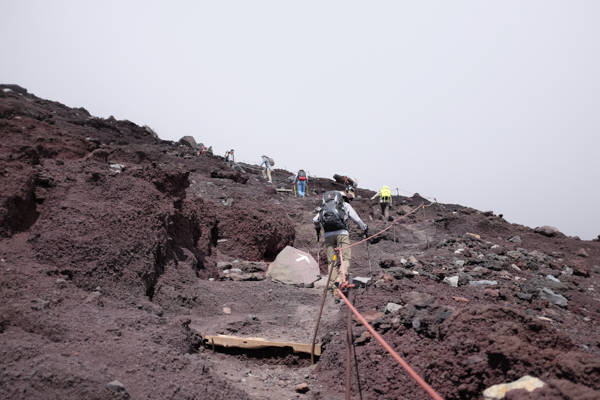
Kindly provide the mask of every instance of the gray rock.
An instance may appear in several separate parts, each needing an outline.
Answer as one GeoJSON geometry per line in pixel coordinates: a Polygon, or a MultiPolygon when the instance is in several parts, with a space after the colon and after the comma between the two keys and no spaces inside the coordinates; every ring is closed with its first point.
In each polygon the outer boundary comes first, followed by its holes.
{"type": "Polygon", "coordinates": [[[411,255],[408,260],[408,262],[412,264],[414,266],[418,265],[419,263],[419,262],[415,257],[411,255]]]}
{"type": "Polygon", "coordinates": [[[549,226],[541,226],[543,227],[538,227],[534,229],[534,232],[548,237],[553,237],[559,234],[560,234],[560,232],[557,228],[549,226]]]}
{"type": "Polygon", "coordinates": [[[517,260],[521,258],[522,256],[520,252],[516,251],[510,251],[506,253],[509,258],[513,260],[517,260]]]}
{"type": "Polygon", "coordinates": [[[442,323],[453,314],[453,310],[447,308],[443,310],[436,314],[436,320],[438,324],[441,324],[442,323]]]}
{"type": "Polygon", "coordinates": [[[435,297],[425,293],[416,292],[415,290],[410,292],[406,292],[401,295],[401,300],[407,305],[413,305],[417,308],[424,308],[435,303],[435,297]]]}
{"type": "Polygon", "coordinates": [[[561,273],[565,275],[573,275],[573,269],[569,267],[566,267],[561,273]]]}
{"type": "Polygon", "coordinates": [[[116,380],[107,383],[106,388],[112,391],[117,392],[124,392],[126,391],[125,387],[120,381],[116,380]]]}
{"type": "Polygon", "coordinates": [[[391,302],[386,305],[383,312],[386,314],[394,313],[398,311],[403,308],[401,305],[395,303],[391,303],[391,302]]]}
{"type": "Polygon", "coordinates": [[[509,239],[507,239],[511,242],[516,244],[517,245],[521,245],[522,243],[522,241],[520,237],[518,236],[514,236],[509,239]]]}
{"type": "Polygon", "coordinates": [[[587,258],[588,256],[588,255],[584,248],[582,248],[578,250],[577,255],[581,257],[587,258]]]}
{"type": "Polygon", "coordinates": [[[401,279],[405,277],[408,278],[413,278],[415,274],[411,271],[407,269],[400,267],[392,267],[387,270],[387,272],[395,278],[397,279],[401,279]]]}
{"type": "Polygon", "coordinates": [[[152,129],[149,126],[145,125],[143,127],[146,131],[149,134],[153,137],[158,139],[159,137],[157,133],[152,129]]]}
{"type": "Polygon", "coordinates": [[[27,89],[15,84],[0,84],[0,88],[2,88],[5,92],[9,92],[13,91],[24,95],[29,93],[27,89]],[[8,89],[10,90],[5,90],[8,89]]]}
{"type": "Polygon", "coordinates": [[[474,279],[472,276],[466,273],[462,272],[461,271],[458,275],[459,278],[458,283],[459,286],[465,286],[469,284],[469,282],[473,281],[474,279]]]}
{"type": "Polygon", "coordinates": [[[559,282],[560,284],[560,280],[559,280],[552,275],[548,275],[547,274],[546,279],[556,282],[559,282]]]}
{"type": "Polygon", "coordinates": [[[93,303],[98,302],[101,296],[101,292],[97,291],[94,291],[88,295],[84,301],[86,303],[93,303]]]}
{"type": "Polygon", "coordinates": [[[568,303],[566,298],[561,295],[557,294],[556,294],[551,290],[545,287],[538,292],[538,297],[541,299],[545,299],[556,305],[560,307],[566,307],[568,303]]]}
{"type": "Polygon", "coordinates": [[[493,286],[498,284],[498,282],[497,281],[489,280],[481,280],[479,281],[473,281],[469,282],[469,285],[474,286],[479,286],[477,287],[486,286],[493,286]]]}
{"type": "Polygon", "coordinates": [[[533,251],[529,253],[529,257],[533,259],[535,261],[539,263],[543,263],[547,261],[547,255],[543,253],[536,250],[533,251]]]}
{"type": "Polygon", "coordinates": [[[267,273],[267,279],[276,282],[293,285],[312,287],[315,281],[320,279],[318,266],[311,254],[302,251],[287,245],[277,256],[274,262],[269,265],[267,273]]]}
{"type": "Polygon", "coordinates": [[[517,292],[516,294],[515,292],[515,296],[520,299],[526,301],[532,301],[533,297],[533,294],[529,294],[521,292],[517,292]]]}
{"type": "Polygon", "coordinates": [[[453,277],[448,277],[444,278],[443,283],[445,283],[453,287],[458,287],[459,276],[451,276],[453,277]]]}
{"type": "Polygon", "coordinates": [[[364,288],[371,279],[372,278],[364,277],[354,277],[353,279],[353,283],[357,286],[356,287],[364,288]]]}
{"type": "Polygon", "coordinates": [[[196,149],[197,147],[197,143],[194,138],[195,137],[189,136],[183,136],[178,142],[178,144],[187,146],[193,148],[191,149],[196,149]]]}

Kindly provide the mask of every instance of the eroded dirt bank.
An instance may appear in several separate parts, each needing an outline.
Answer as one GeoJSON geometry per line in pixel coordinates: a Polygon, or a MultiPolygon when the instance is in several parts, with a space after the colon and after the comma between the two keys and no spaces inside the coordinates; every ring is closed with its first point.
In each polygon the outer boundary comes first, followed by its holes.
{"type": "MultiPolygon", "coordinates": [[[[319,337],[326,349],[314,367],[308,357],[281,351],[236,351],[204,347],[202,334],[223,334],[304,342],[310,342],[322,293],[320,288],[298,288],[269,282],[223,280],[223,265],[237,261],[271,261],[288,244],[317,256],[317,248],[311,220],[321,192],[343,188],[330,179],[309,180],[309,198],[300,199],[274,188],[291,188],[288,171],[275,170],[273,185],[265,183],[257,169],[232,170],[218,157],[195,157],[179,144],[158,139],[152,131],[128,121],[92,117],[84,108],[72,109],[23,91],[0,92],[0,396],[12,399],[54,398],[253,399],[344,399],[346,307],[328,298],[319,337]],[[294,385],[308,383],[308,393],[296,393],[294,385]],[[124,388],[106,384],[118,380],[124,388]]],[[[510,392],[511,399],[600,399],[600,295],[600,243],[512,224],[497,215],[447,203],[426,207],[369,242],[370,268],[365,244],[353,248],[353,274],[374,277],[367,289],[354,290],[354,304],[364,315],[370,315],[378,332],[446,399],[479,399],[483,390],[494,384],[513,381],[527,374],[541,378],[548,385],[531,393],[510,392]],[[401,306],[396,312],[381,313],[389,302],[401,306]]],[[[361,399],[423,399],[427,396],[376,343],[363,335],[365,328],[354,321],[355,353],[352,394],[361,399]]],[[[377,204],[368,200],[374,192],[359,189],[352,205],[374,233],[386,227],[377,204]]],[[[417,195],[410,198],[394,195],[393,218],[398,218],[426,200],[417,195]]],[[[357,241],[361,234],[354,226],[350,239],[357,241]]],[[[327,257],[321,248],[321,267],[327,257]]]]}

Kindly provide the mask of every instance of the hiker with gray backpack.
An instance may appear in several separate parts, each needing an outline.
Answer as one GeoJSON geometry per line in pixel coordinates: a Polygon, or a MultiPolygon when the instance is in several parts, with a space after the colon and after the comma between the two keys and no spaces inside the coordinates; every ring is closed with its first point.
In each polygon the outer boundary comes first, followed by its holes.
{"type": "Polygon", "coordinates": [[[305,195],[308,179],[308,177],[306,173],[303,169],[300,169],[294,177],[294,183],[298,182],[297,183],[298,193],[299,197],[305,198],[305,195]]]}
{"type": "Polygon", "coordinates": [[[268,177],[268,183],[272,183],[271,173],[273,170],[272,166],[274,166],[274,162],[272,158],[270,158],[265,155],[263,155],[260,167],[263,168],[263,178],[267,179],[268,177]]]}
{"type": "MultiPolygon", "coordinates": [[[[339,296],[337,289],[343,280],[339,267],[334,259],[335,251],[336,248],[342,248],[350,246],[348,219],[350,219],[360,227],[368,237],[368,226],[362,221],[353,208],[348,202],[348,198],[345,192],[331,191],[323,194],[321,206],[319,211],[313,220],[314,226],[316,230],[318,242],[320,240],[321,226],[324,228],[324,240],[326,248],[328,261],[328,271],[332,271],[329,280],[329,286],[335,296],[339,296]]],[[[347,278],[351,257],[351,248],[342,250],[342,255],[344,270],[347,278]]]]}

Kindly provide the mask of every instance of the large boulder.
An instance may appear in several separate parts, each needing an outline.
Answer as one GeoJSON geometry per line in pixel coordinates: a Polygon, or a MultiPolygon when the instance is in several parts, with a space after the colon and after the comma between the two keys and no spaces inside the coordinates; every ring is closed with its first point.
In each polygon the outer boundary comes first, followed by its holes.
{"type": "Polygon", "coordinates": [[[195,149],[197,148],[197,144],[193,136],[183,136],[178,142],[178,144],[187,146],[193,148],[191,149],[195,149]]]}
{"type": "Polygon", "coordinates": [[[267,279],[276,282],[292,285],[296,285],[306,287],[312,287],[315,281],[319,280],[319,269],[317,263],[310,254],[287,245],[277,256],[274,262],[271,263],[267,271],[267,279]]]}
{"type": "Polygon", "coordinates": [[[549,226],[541,226],[543,227],[539,227],[535,228],[534,232],[548,237],[554,237],[560,234],[560,232],[557,228],[549,226]]]}

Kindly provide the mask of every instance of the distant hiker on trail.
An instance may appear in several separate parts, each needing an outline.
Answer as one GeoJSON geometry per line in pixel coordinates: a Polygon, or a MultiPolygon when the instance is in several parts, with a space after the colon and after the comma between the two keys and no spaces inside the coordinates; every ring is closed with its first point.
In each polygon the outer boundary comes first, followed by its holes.
{"type": "Polygon", "coordinates": [[[204,155],[207,149],[207,147],[205,146],[203,146],[202,150],[198,152],[198,154],[196,155],[200,156],[204,155]]]}
{"type": "Polygon", "coordinates": [[[300,169],[294,177],[294,183],[298,182],[297,183],[298,193],[299,197],[300,197],[304,198],[308,179],[306,172],[302,169],[300,169]]]}
{"type": "Polygon", "coordinates": [[[230,164],[231,164],[235,163],[234,152],[234,151],[232,148],[230,151],[226,152],[224,157],[226,162],[227,162],[230,164]]]}
{"type": "Polygon", "coordinates": [[[213,152],[212,146],[208,146],[210,147],[206,150],[206,155],[208,155],[213,156],[214,155],[213,152]]]}
{"type": "Polygon", "coordinates": [[[271,173],[273,170],[272,165],[274,164],[270,158],[265,155],[263,155],[260,167],[263,168],[263,178],[267,179],[268,177],[268,183],[272,183],[271,173]]]}
{"type": "Polygon", "coordinates": [[[375,200],[378,196],[380,199],[380,201],[381,211],[385,221],[389,218],[389,210],[392,204],[392,200],[391,191],[388,186],[383,186],[378,193],[375,194],[370,200],[375,200]]]}
{"type": "MultiPolygon", "coordinates": [[[[313,221],[317,234],[318,241],[320,237],[321,225],[324,229],[324,239],[327,251],[328,265],[328,270],[332,271],[329,280],[329,286],[333,291],[336,296],[338,288],[343,279],[339,267],[333,258],[335,253],[335,248],[343,248],[350,245],[349,234],[348,217],[355,223],[368,235],[368,226],[362,221],[349,203],[345,192],[331,191],[323,194],[321,208],[318,214],[314,217],[313,221]]],[[[346,279],[350,265],[351,255],[351,248],[341,250],[346,279]]]]}

